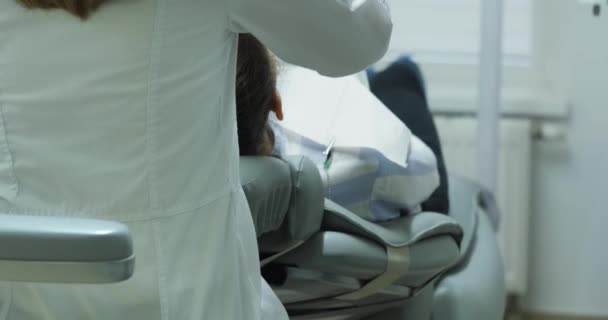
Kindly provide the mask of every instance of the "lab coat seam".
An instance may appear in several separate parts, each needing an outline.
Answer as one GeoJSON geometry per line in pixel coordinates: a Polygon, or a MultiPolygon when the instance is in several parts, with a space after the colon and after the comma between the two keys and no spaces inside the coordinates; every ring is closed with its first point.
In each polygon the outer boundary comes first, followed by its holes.
{"type": "MultiPolygon", "coordinates": [[[[157,216],[146,219],[152,221],[157,220],[161,220],[178,216],[185,214],[188,214],[201,209],[217,201],[226,197],[230,197],[233,193],[238,191],[241,187],[239,183],[239,185],[231,187],[227,189],[217,193],[203,201],[198,203],[191,207],[186,205],[182,206],[176,206],[174,210],[168,211],[168,214],[165,216],[157,216]]],[[[130,221],[139,221],[139,219],[129,220],[130,221]]],[[[145,218],[141,220],[146,220],[145,218]]]]}
{"type": "MultiPolygon", "coordinates": [[[[228,184],[231,185],[241,185],[240,180],[240,164],[238,155],[230,157],[230,167],[235,169],[229,171],[228,184]]],[[[232,137],[233,145],[238,146],[238,136],[236,108],[236,100],[232,100],[232,105],[229,116],[230,116],[230,123],[234,125],[230,131],[232,137]]],[[[229,80],[232,84],[236,84],[236,68],[231,68],[231,64],[236,62],[230,59],[225,59],[224,69],[223,73],[225,78],[224,81],[226,84],[229,80]],[[228,70],[232,70],[229,75],[228,70]]],[[[238,35],[232,35],[232,48],[234,56],[238,56],[238,35]]],[[[226,100],[225,95],[220,95],[219,100],[221,106],[225,106],[226,100]]]]}
{"type": "Polygon", "coordinates": [[[207,197],[200,201],[196,202],[189,202],[185,204],[173,206],[167,209],[148,211],[143,210],[137,214],[129,214],[122,211],[120,212],[112,211],[112,214],[104,213],[100,213],[99,210],[89,210],[85,212],[81,210],[68,210],[64,208],[56,210],[21,209],[16,209],[10,214],[19,214],[35,216],[52,216],[88,218],[118,220],[124,222],[138,222],[160,220],[175,217],[184,214],[188,214],[201,209],[216,202],[228,196],[232,193],[242,188],[240,184],[236,184],[216,192],[212,193],[207,197]]]}
{"type": "Polygon", "coordinates": [[[152,24],[153,30],[151,34],[150,45],[150,51],[148,65],[147,94],[146,98],[145,119],[146,117],[145,130],[146,158],[147,162],[147,176],[149,204],[151,208],[159,208],[157,184],[157,171],[154,154],[157,149],[156,137],[157,133],[156,126],[156,115],[155,111],[157,96],[156,78],[158,73],[158,61],[160,57],[159,51],[162,46],[162,36],[160,18],[162,15],[164,0],[156,0],[155,11],[152,24]]]}
{"type": "Polygon", "coordinates": [[[156,265],[157,267],[157,281],[161,315],[161,320],[169,320],[169,303],[167,294],[166,279],[167,281],[166,273],[164,269],[164,256],[160,239],[160,226],[158,225],[158,221],[152,221],[152,225],[154,237],[154,242],[157,261],[156,265]]]}
{"type": "Polygon", "coordinates": [[[12,282],[8,284],[8,289],[9,293],[8,294],[8,298],[6,310],[4,314],[3,315],[3,319],[8,319],[12,318],[10,316],[12,310],[13,300],[13,291],[14,291],[12,282]]]}
{"type": "Polygon", "coordinates": [[[9,178],[11,181],[10,187],[12,190],[13,194],[10,195],[13,199],[17,197],[19,193],[19,185],[17,177],[15,173],[14,157],[12,153],[8,137],[8,133],[5,125],[4,108],[4,104],[0,102],[0,145],[4,150],[6,154],[7,159],[5,159],[9,162],[10,168],[8,174],[9,178]]]}
{"type": "MultiPolygon", "coordinates": [[[[230,213],[233,219],[238,219],[238,215],[239,207],[238,202],[243,201],[245,202],[243,204],[247,210],[250,218],[249,222],[255,235],[255,227],[252,225],[254,222],[250,212],[250,208],[243,190],[233,189],[230,193],[230,205],[231,203],[230,213]]],[[[262,279],[261,276],[254,278],[245,275],[241,275],[245,278],[249,287],[255,288],[255,292],[262,292],[261,283],[262,279]]],[[[236,235],[237,244],[241,252],[250,253],[247,249],[241,233],[236,235]]],[[[259,259],[254,259],[255,267],[254,265],[255,270],[260,270],[259,259]]],[[[241,259],[246,259],[247,254],[239,256],[239,258],[243,263],[247,263],[241,259]]],[[[256,305],[260,305],[261,301],[255,301],[248,301],[256,305]]],[[[253,319],[261,319],[259,310],[257,316],[254,316],[253,319]]],[[[257,242],[254,243],[257,249],[257,242]]],[[[255,309],[259,309],[254,307],[255,309]]]]}
{"type": "Polygon", "coordinates": [[[232,12],[233,0],[226,0],[226,21],[227,29],[231,31],[236,33],[238,29],[239,30],[243,30],[243,28],[241,27],[237,27],[234,22],[232,18],[232,12]]]}

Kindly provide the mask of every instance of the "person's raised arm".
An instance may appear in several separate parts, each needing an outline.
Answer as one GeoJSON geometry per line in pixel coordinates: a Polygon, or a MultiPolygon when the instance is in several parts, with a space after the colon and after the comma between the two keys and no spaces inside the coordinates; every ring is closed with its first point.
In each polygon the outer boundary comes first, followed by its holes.
{"type": "Polygon", "coordinates": [[[250,33],[256,37],[278,56],[287,62],[313,69],[326,76],[344,76],[361,70],[380,59],[387,50],[392,30],[392,24],[388,8],[384,0],[230,0],[230,22],[233,32],[250,33]]]}

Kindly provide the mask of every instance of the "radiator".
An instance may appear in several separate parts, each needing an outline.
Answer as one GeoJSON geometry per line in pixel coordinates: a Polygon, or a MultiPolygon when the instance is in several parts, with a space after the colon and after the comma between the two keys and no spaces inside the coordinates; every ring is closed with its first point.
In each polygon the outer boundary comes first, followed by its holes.
{"type": "MultiPolygon", "coordinates": [[[[523,295],[527,290],[528,236],[530,209],[530,189],[532,132],[530,120],[522,119],[502,119],[501,124],[501,131],[498,182],[496,194],[501,212],[501,225],[497,235],[498,241],[505,266],[507,288],[510,294],[523,295]]],[[[445,117],[437,116],[436,121],[442,144],[447,167],[450,174],[463,176],[476,180],[477,172],[477,122],[475,118],[467,117],[445,117]]]]}

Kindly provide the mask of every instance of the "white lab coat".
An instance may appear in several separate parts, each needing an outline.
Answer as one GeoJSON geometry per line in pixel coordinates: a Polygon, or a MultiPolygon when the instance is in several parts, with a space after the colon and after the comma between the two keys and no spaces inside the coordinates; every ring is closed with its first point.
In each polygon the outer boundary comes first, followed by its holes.
{"type": "Polygon", "coordinates": [[[108,2],[85,23],[61,11],[25,10],[12,1],[0,1],[0,212],[14,214],[92,217],[126,222],[132,232],[136,257],[136,269],[132,280],[112,285],[67,285],[0,283],[0,319],[34,320],[107,319],[119,320],[260,319],[261,290],[257,246],[249,209],[239,183],[234,91],[237,32],[250,31],[286,60],[306,65],[326,74],[337,75],[353,72],[383,55],[392,28],[385,8],[379,1],[319,0],[132,0],[108,2]]]}

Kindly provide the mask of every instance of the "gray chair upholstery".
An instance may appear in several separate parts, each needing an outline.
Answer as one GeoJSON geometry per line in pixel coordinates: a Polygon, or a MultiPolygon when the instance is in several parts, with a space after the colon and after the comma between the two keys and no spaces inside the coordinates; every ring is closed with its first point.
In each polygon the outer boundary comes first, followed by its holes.
{"type": "MultiPolygon", "coordinates": [[[[504,276],[491,221],[485,213],[480,197],[482,190],[472,182],[452,178],[450,196],[453,209],[450,216],[426,212],[379,224],[368,222],[336,204],[323,198],[321,181],[316,168],[309,160],[295,157],[286,161],[278,159],[243,158],[241,178],[255,221],[262,253],[268,266],[279,266],[284,275],[272,285],[294,319],[374,319],[455,320],[474,319],[497,320],[502,319],[505,302],[504,276]]],[[[0,215],[0,281],[15,281],[69,283],[107,283],[127,280],[132,274],[135,260],[130,235],[126,226],[119,223],[89,219],[0,215]]]]}
{"type": "Polygon", "coordinates": [[[266,158],[245,157],[241,157],[240,162],[241,184],[246,195],[250,206],[255,226],[256,232],[258,236],[274,231],[280,228],[290,205],[292,186],[291,171],[288,164],[282,160],[270,157],[266,158]]]}
{"type": "MultiPolygon", "coordinates": [[[[473,215],[465,214],[468,210],[462,210],[462,204],[467,202],[478,203],[484,192],[479,185],[467,179],[450,177],[450,198],[456,201],[453,215],[461,224],[465,225],[465,234],[471,235],[466,239],[467,254],[461,263],[455,268],[447,273],[439,282],[435,291],[433,302],[433,320],[439,320],[498,319],[503,319],[506,302],[506,287],[504,277],[504,270],[495,235],[495,217],[488,216],[483,205],[477,205],[473,215]],[[476,217],[475,221],[471,221],[470,217],[476,217]]],[[[490,209],[494,204],[488,204],[490,209]]]]}
{"type": "MultiPolygon", "coordinates": [[[[472,319],[470,315],[484,315],[483,319],[500,320],[504,307],[504,287],[502,271],[492,228],[480,205],[480,188],[466,181],[454,180],[451,185],[454,190],[450,195],[454,210],[450,216],[428,212],[404,217],[385,223],[373,223],[360,218],[351,212],[328,200],[320,200],[318,193],[323,191],[320,179],[310,177],[318,174],[317,169],[305,160],[291,159],[282,165],[278,159],[274,159],[274,164],[289,168],[291,179],[305,176],[310,183],[294,186],[288,196],[291,204],[285,212],[276,205],[252,206],[252,208],[270,208],[272,217],[284,216],[289,226],[282,225],[279,218],[273,218],[277,223],[268,234],[281,234],[280,238],[260,236],[260,251],[269,250],[274,254],[268,262],[275,267],[272,272],[284,273],[272,282],[273,288],[290,313],[292,319],[472,319]],[[296,246],[281,244],[282,239],[299,242],[296,246]],[[305,232],[299,234],[293,227],[304,226],[305,232]],[[298,195],[306,195],[306,201],[297,201],[298,195]],[[480,309],[481,305],[487,306],[487,313],[480,309]],[[311,201],[319,201],[323,206],[316,205],[311,201]],[[310,223],[298,224],[303,219],[310,223]],[[312,216],[299,217],[298,213],[312,216]],[[467,289],[476,292],[468,295],[467,289]]],[[[250,192],[246,186],[245,192],[250,202],[277,201],[283,203],[286,199],[252,199],[263,194],[250,192]]],[[[268,174],[284,174],[282,169],[269,172],[257,171],[262,178],[268,174]]],[[[245,161],[264,161],[264,159],[249,158],[245,161]]],[[[265,215],[265,212],[251,212],[255,216],[265,215]]]]}
{"type": "Polygon", "coordinates": [[[283,160],[270,157],[241,157],[241,183],[248,200],[251,210],[259,243],[260,251],[266,255],[278,254],[280,255],[301,244],[320,229],[323,216],[323,191],[322,182],[314,163],[303,157],[294,157],[283,160]]]}

